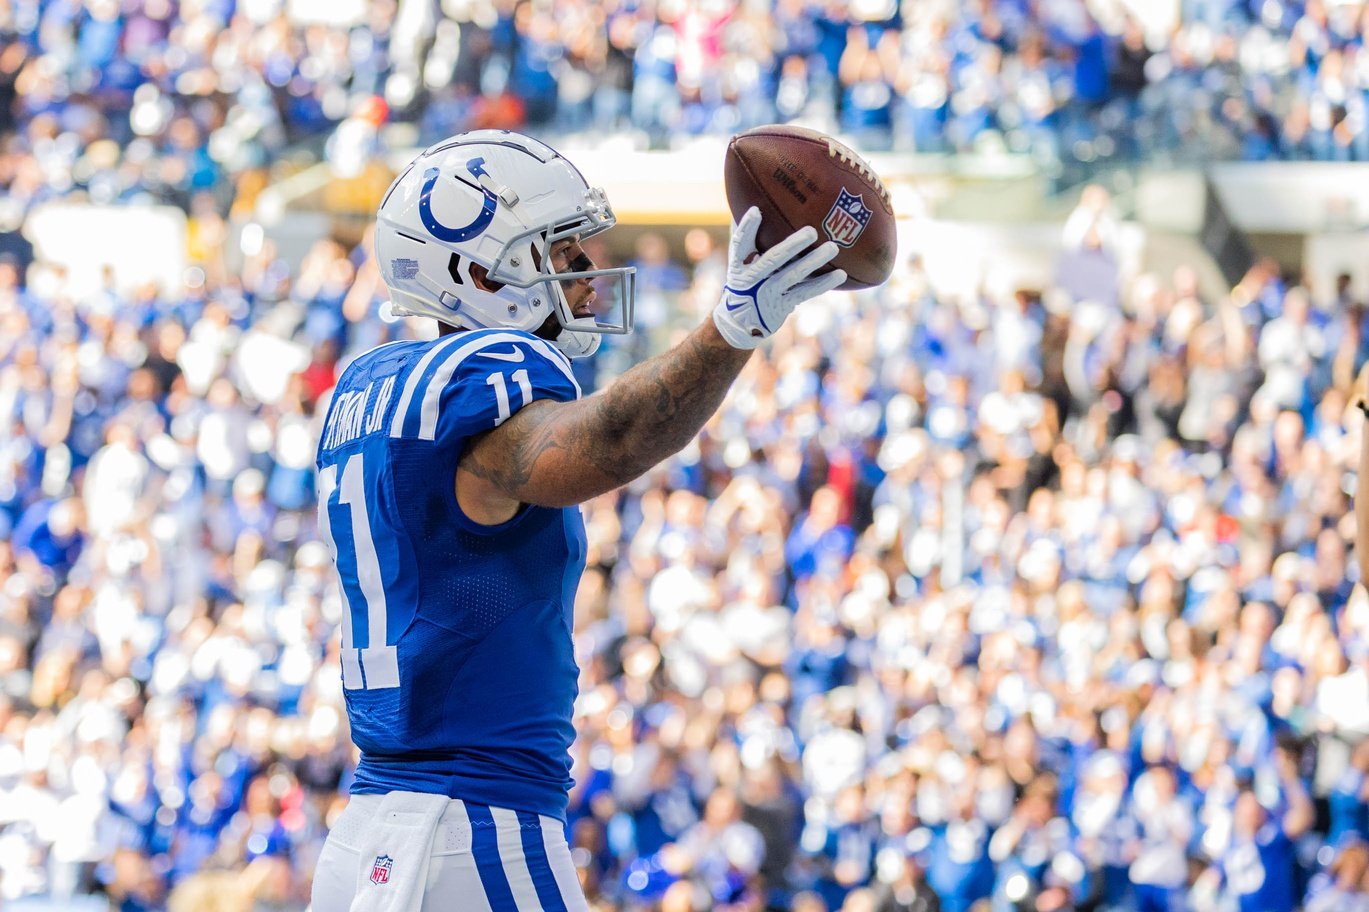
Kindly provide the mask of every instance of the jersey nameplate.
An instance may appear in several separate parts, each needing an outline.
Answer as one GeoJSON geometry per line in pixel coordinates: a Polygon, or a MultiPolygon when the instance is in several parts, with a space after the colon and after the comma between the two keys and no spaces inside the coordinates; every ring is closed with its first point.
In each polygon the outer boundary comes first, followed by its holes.
{"type": "Polygon", "coordinates": [[[396,383],[396,375],[391,375],[380,383],[378,392],[372,402],[372,394],[376,386],[375,382],[368,383],[363,390],[340,393],[331,413],[324,437],[323,449],[332,449],[380,430],[396,383]]]}

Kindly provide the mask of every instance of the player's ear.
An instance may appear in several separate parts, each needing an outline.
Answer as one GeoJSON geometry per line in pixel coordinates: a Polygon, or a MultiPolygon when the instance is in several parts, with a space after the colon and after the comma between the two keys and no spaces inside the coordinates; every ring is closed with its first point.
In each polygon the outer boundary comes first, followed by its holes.
{"type": "Polygon", "coordinates": [[[495,282],[488,278],[488,270],[483,266],[478,263],[472,262],[470,265],[470,275],[477,287],[486,292],[496,292],[504,287],[504,283],[495,282]]]}

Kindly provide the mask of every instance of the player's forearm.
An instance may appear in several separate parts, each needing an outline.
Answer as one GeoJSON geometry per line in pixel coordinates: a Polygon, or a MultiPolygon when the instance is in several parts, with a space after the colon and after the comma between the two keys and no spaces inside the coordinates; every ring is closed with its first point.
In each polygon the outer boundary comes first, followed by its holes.
{"type": "Polygon", "coordinates": [[[601,393],[585,401],[584,432],[603,443],[598,454],[606,471],[619,476],[619,484],[632,480],[688,444],[722,404],[724,397],[752,353],[735,349],[722,338],[711,319],[706,321],[678,346],[627,371],[601,393]]]}
{"type": "Polygon", "coordinates": [[[714,413],[751,354],[727,345],[710,319],[689,335],[680,345],[629,370],[600,393],[573,403],[533,403],[471,450],[461,466],[521,501],[552,507],[579,503],[629,482],[684,447],[714,413]]]}

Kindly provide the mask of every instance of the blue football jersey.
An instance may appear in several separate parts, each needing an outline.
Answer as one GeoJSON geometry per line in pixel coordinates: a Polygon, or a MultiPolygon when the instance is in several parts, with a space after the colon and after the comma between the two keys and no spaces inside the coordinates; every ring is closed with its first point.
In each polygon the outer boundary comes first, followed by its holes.
{"type": "Polygon", "coordinates": [[[321,435],[317,459],[320,531],[332,550],[343,593],[341,672],[353,739],[362,752],[352,793],[370,794],[401,790],[443,794],[484,804],[565,818],[578,672],[572,650],[572,604],[584,563],[584,529],[579,507],[556,509],[525,505],[505,524],[484,527],[465,516],[455,498],[455,469],[469,439],[496,427],[534,399],[573,400],[581,395],[568,359],[550,343],[524,332],[500,329],[455,333],[433,341],[388,343],[355,359],[339,378],[321,435]]]}

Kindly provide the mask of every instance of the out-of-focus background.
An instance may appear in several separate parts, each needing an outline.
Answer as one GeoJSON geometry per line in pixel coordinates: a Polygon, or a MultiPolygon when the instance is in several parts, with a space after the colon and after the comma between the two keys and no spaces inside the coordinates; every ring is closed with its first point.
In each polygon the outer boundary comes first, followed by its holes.
{"type": "Polygon", "coordinates": [[[901,260],[887,287],[810,302],[751,364],[699,441],[633,485],[586,505],[590,560],[575,611],[582,680],[570,825],[575,861],[594,910],[1361,912],[1369,903],[1369,601],[1355,581],[1350,500],[1363,420],[1347,403],[1352,375],[1369,354],[1368,5],[1343,0],[0,0],[0,909],[10,910],[302,910],[327,826],[345,804],[352,763],[337,663],[338,594],[315,528],[311,462],[319,420],[338,371],[362,349],[433,327],[383,322],[369,224],[387,182],[423,145],[469,127],[518,127],[556,144],[609,192],[622,224],[596,241],[596,259],[639,267],[638,331],[578,366],[586,386],[600,385],[702,320],[721,289],[727,221],[719,174],[729,134],[778,119],[837,133],[870,156],[901,214],[901,260]]]}

